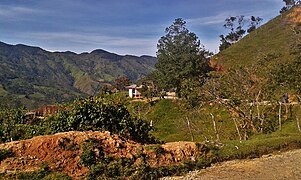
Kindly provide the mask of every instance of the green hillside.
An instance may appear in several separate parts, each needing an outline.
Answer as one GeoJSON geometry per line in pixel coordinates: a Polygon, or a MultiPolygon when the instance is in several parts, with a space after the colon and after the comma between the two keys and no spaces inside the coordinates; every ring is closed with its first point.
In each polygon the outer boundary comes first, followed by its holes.
{"type": "Polygon", "coordinates": [[[22,45],[10,45],[0,42],[0,99],[2,106],[7,106],[24,105],[29,108],[33,108],[47,104],[59,103],[69,101],[79,96],[95,95],[101,89],[101,82],[111,82],[120,76],[128,76],[132,81],[136,81],[141,77],[145,76],[149,73],[154,70],[154,65],[156,62],[156,58],[149,56],[122,56],[102,50],[96,50],[89,53],[78,54],[71,52],[49,52],[37,47],[33,47],[22,45]]]}
{"type": "Polygon", "coordinates": [[[301,65],[300,61],[301,55],[301,43],[300,39],[301,33],[301,7],[298,6],[285,13],[273,19],[256,30],[246,36],[238,42],[227,49],[221,52],[212,58],[211,63],[212,65],[217,67],[224,72],[228,72],[230,70],[238,70],[242,68],[245,71],[250,74],[250,81],[254,82],[258,81],[259,86],[264,87],[269,96],[280,97],[282,94],[287,92],[291,94],[301,93],[301,85],[299,81],[300,77],[300,71],[301,65]]]}
{"type": "MultiPolygon", "coordinates": [[[[250,65],[255,64],[261,65],[261,62],[264,61],[265,65],[276,63],[281,63],[284,61],[288,61],[294,58],[291,54],[291,50],[292,46],[296,43],[296,35],[292,29],[293,23],[291,23],[289,15],[294,9],[288,12],[273,19],[256,30],[252,32],[238,42],[227,49],[218,54],[214,59],[217,63],[225,68],[231,68],[241,66],[246,66],[250,65]]],[[[260,68],[260,66],[257,67],[260,68]]]]}

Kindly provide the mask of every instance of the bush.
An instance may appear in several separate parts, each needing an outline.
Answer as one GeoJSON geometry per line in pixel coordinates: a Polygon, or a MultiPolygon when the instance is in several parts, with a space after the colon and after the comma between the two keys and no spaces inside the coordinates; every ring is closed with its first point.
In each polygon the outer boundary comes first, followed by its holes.
{"type": "Polygon", "coordinates": [[[10,150],[4,149],[0,149],[0,162],[5,159],[9,157],[13,157],[14,155],[14,153],[10,150]]]}
{"type": "Polygon", "coordinates": [[[115,104],[113,101],[109,101],[103,98],[99,97],[88,97],[90,98],[75,101],[68,109],[59,113],[54,116],[47,119],[45,128],[49,134],[60,132],[69,131],[90,131],[88,130],[97,131],[109,131],[115,134],[121,135],[139,142],[143,143],[154,142],[154,138],[149,134],[152,129],[148,123],[140,119],[133,118],[127,109],[124,105],[119,103],[115,104]]]}

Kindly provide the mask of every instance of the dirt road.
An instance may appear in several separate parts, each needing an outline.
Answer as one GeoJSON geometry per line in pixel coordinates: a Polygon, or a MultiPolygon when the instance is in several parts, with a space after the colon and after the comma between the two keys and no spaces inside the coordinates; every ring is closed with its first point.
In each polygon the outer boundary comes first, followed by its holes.
{"type": "Polygon", "coordinates": [[[254,180],[264,180],[287,179],[301,179],[301,150],[294,150],[288,152],[280,153],[276,155],[267,155],[260,158],[253,159],[249,160],[237,160],[219,163],[214,165],[206,170],[194,171],[184,176],[180,177],[164,178],[165,179],[203,179],[228,179],[241,180],[239,179],[247,180],[245,179],[254,180]]]}

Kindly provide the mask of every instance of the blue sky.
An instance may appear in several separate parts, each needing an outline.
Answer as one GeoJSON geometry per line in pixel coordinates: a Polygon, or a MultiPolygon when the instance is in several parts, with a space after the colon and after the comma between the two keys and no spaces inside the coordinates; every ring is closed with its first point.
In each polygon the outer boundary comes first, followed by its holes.
{"type": "Polygon", "coordinates": [[[156,44],[160,37],[164,35],[165,28],[171,25],[175,18],[182,18],[187,22],[187,26],[189,30],[197,35],[206,49],[217,52],[219,44],[219,35],[224,34],[223,23],[225,19],[230,16],[242,15],[249,16],[253,15],[263,17],[265,22],[278,15],[280,9],[283,5],[282,0],[0,0],[0,41],[11,44],[23,44],[37,46],[50,51],[71,51],[79,53],[84,52],[89,52],[95,49],[102,49],[119,54],[146,55],[156,55],[156,44]]]}

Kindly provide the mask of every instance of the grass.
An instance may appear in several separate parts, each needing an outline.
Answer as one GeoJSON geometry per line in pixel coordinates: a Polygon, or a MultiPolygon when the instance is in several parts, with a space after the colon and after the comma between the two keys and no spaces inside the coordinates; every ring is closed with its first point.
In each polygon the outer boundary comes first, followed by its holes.
{"type": "Polygon", "coordinates": [[[8,92],[4,89],[2,85],[0,85],[0,96],[4,96],[8,94],[8,92]]]}
{"type": "Polygon", "coordinates": [[[215,140],[216,138],[210,113],[214,115],[221,139],[224,140],[237,139],[235,130],[235,126],[230,117],[230,115],[226,109],[218,105],[206,105],[202,107],[197,108],[188,110],[182,107],[180,100],[176,100],[164,99],[157,102],[153,104],[146,102],[131,102],[128,106],[130,112],[135,116],[139,117],[148,121],[148,122],[152,121],[152,123],[155,129],[153,135],[157,138],[162,141],[168,142],[179,141],[191,141],[193,136],[195,142],[202,141],[208,139],[215,140]],[[188,120],[190,125],[188,128],[188,120]]]}
{"type": "Polygon", "coordinates": [[[177,141],[191,141],[191,135],[187,126],[186,120],[189,119],[194,137],[194,142],[204,142],[206,136],[207,140],[215,141],[216,139],[210,112],[214,115],[217,126],[219,130],[221,141],[224,145],[221,149],[217,150],[216,155],[217,160],[220,161],[235,159],[252,158],[277,151],[282,150],[301,148],[301,136],[297,128],[295,120],[288,120],[283,122],[282,131],[278,130],[268,134],[263,134],[259,133],[252,136],[246,141],[239,141],[234,124],[230,115],[226,109],[218,105],[206,105],[200,108],[187,111],[180,106],[180,101],[168,100],[161,100],[152,106],[142,102],[136,103],[136,106],[140,106],[140,114],[149,121],[152,120],[155,128],[153,135],[162,141],[168,142],[177,141]]]}
{"type": "MultiPolygon", "coordinates": [[[[246,36],[241,40],[229,48],[223,51],[217,56],[215,58],[216,61],[220,63],[227,68],[231,67],[246,66],[253,64],[257,64],[261,61],[265,60],[265,65],[270,64],[278,63],[283,61],[287,61],[293,58],[290,54],[290,46],[293,41],[294,43],[295,36],[292,31],[290,27],[286,22],[286,15],[282,15],[284,16],[279,16],[265,24],[255,31],[246,36]]],[[[263,67],[258,66],[262,69],[263,67]]]]}

